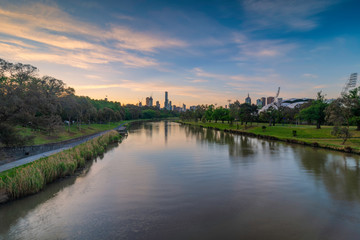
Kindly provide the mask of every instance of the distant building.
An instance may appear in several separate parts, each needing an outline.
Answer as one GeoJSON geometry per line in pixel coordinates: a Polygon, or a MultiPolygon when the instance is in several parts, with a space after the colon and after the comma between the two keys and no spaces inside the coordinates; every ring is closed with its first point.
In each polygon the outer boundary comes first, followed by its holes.
{"type": "Polygon", "coordinates": [[[147,97],[146,100],[146,106],[150,106],[149,107],[153,106],[153,98],[151,97],[147,97]]]}
{"type": "Polygon", "coordinates": [[[183,104],[183,109],[184,113],[186,110],[186,106],[187,105],[183,104]]]}
{"type": "Polygon", "coordinates": [[[274,97],[267,97],[267,105],[272,103],[273,101],[274,103],[274,97]]]}
{"type": "Polygon", "coordinates": [[[197,106],[190,106],[190,110],[193,111],[195,111],[197,106]]]}
{"type": "Polygon", "coordinates": [[[181,112],[182,110],[182,108],[180,107],[178,107],[174,105],[173,107],[172,105],[172,110],[176,112],[181,112]]]}
{"type": "Polygon", "coordinates": [[[165,91],[165,96],[164,107],[165,109],[170,110],[169,106],[168,93],[169,92],[165,91]]]}
{"type": "Polygon", "coordinates": [[[251,104],[251,97],[250,99],[249,94],[248,92],[248,97],[245,98],[245,103],[252,105],[251,104]]]}
{"type": "Polygon", "coordinates": [[[266,104],[266,98],[264,97],[261,98],[262,104],[262,106],[265,106],[266,104]]]}
{"type": "Polygon", "coordinates": [[[159,101],[156,101],[156,108],[160,109],[160,105],[159,101]]]}
{"type": "Polygon", "coordinates": [[[168,111],[169,109],[171,112],[172,108],[172,101],[169,101],[168,107],[168,111]]]}
{"type": "Polygon", "coordinates": [[[141,107],[142,107],[142,103],[143,102],[139,101],[138,106],[141,107]]]}
{"type": "Polygon", "coordinates": [[[258,108],[262,108],[263,107],[263,103],[261,99],[257,99],[256,102],[256,104],[258,108]]]}

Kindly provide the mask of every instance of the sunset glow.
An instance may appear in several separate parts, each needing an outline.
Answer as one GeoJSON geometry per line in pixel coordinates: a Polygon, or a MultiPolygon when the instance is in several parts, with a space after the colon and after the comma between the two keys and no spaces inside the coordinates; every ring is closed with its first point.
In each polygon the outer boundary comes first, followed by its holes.
{"type": "Polygon", "coordinates": [[[0,4],[0,57],[11,62],[20,62],[33,65],[39,68],[39,75],[49,75],[62,80],[69,86],[75,88],[77,95],[86,95],[100,100],[106,96],[111,100],[134,104],[151,95],[163,105],[165,91],[169,91],[169,97],[175,105],[217,104],[224,105],[230,100],[243,102],[248,93],[253,99],[275,95],[277,88],[281,87],[280,98],[307,97],[314,98],[317,92],[322,90],[328,98],[336,98],[340,93],[342,87],[351,72],[357,72],[360,68],[358,39],[359,35],[358,24],[360,15],[356,13],[357,1],[281,1],[251,0],[223,2],[211,1],[177,1],[173,2],[161,1],[68,1],[10,1],[2,0],[0,4]]]}

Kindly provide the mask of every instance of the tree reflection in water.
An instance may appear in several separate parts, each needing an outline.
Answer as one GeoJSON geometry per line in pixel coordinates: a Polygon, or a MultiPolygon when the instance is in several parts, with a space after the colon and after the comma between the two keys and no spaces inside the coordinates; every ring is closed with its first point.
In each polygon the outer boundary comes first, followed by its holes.
{"type": "Polygon", "coordinates": [[[195,126],[188,125],[184,126],[187,136],[194,136],[202,144],[215,144],[228,145],[230,160],[234,163],[239,163],[243,164],[250,163],[256,160],[250,156],[260,152],[264,155],[273,155],[284,149],[293,152],[296,156],[295,158],[300,160],[302,168],[311,173],[315,180],[323,183],[329,193],[335,198],[339,200],[356,201],[360,201],[360,171],[359,166],[360,156],[345,154],[338,152],[295,145],[286,145],[288,144],[273,141],[263,140],[245,136],[237,135],[211,129],[207,129],[195,126]]]}
{"type": "Polygon", "coordinates": [[[296,150],[303,168],[312,173],[316,181],[322,181],[328,191],[335,199],[351,201],[360,201],[360,185],[359,156],[335,152],[334,151],[328,152],[330,150],[316,149],[310,152],[308,148],[301,147],[297,147],[296,150]]]}

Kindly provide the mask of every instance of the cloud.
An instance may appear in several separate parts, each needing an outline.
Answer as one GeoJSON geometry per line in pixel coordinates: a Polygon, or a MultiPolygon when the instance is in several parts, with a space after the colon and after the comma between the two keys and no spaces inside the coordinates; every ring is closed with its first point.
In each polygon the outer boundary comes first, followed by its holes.
{"type": "Polygon", "coordinates": [[[239,49],[239,56],[234,59],[242,61],[250,59],[248,58],[266,59],[278,57],[286,55],[289,52],[298,47],[296,43],[288,43],[285,41],[280,39],[276,40],[262,40],[250,39],[241,33],[241,38],[239,41],[239,34],[234,32],[233,42],[236,43],[239,49]]]}
{"type": "Polygon", "coordinates": [[[334,0],[319,0],[315,1],[311,0],[294,0],[290,1],[286,0],[243,0],[243,5],[247,18],[247,24],[255,29],[278,28],[285,28],[289,30],[306,31],[316,28],[319,24],[315,16],[320,13],[327,10],[331,6],[338,2],[334,0]]]}
{"type": "Polygon", "coordinates": [[[185,47],[186,43],[180,40],[166,37],[162,35],[146,32],[140,32],[118,25],[111,25],[109,29],[99,27],[77,20],[67,13],[63,11],[56,6],[51,6],[37,3],[24,6],[8,5],[6,9],[3,7],[0,8],[0,34],[8,39],[12,37],[12,40],[5,40],[0,42],[8,45],[12,44],[16,45],[15,54],[20,57],[22,51],[27,57],[23,56],[19,59],[28,59],[40,61],[47,61],[55,63],[69,65],[80,68],[89,68],[95,64],[105,64],[111,62],[119,62],[128,67],[141,67],[158,66],[159,64],[152,56],[148,56],[146,53],[154,53],[162,49],[170,48],[185,47]],[[44,53],[39,52],[39,48],[43,49],[44,53]]]}
{"type": "Polygon", "coordinates": [[[219,102],[223,100],[223,92],[217,90],[213,90],[204,88],[200,88],[192,86],[170,84],[168,83],[165,85],[163,81],[149,81],[139,82],[131,80],[121,79],[117,81],[119,83],[107,84],[78,85],[70,86],[80,91],[85,90],[95,90],[110,89],[119,88],[123,90],[128,89],[129,91],[133,91],[141,93],[149,93],[149,92],[161,94],[166,91],[170,92],[173,98],[173,102],[178,101],[175,99],[185,99],[188,101],[193,101],[197,102],[200,100],[203,102],[209,100],[209,96],[213,96],[211,98],[212,103],[219,102]]]}
{"type": "Polygon", "coordinates": [[[202,79],[193,79],[195,80],[191,80],[187,82],[195,83],[199,83],[208,82],[208,80],[202,79]]]}
{"type": "Polygon", "coordinates": [[[306,73],[302,75],[303,77],[308,78],[314,79],[318,78],[318,76],[314,74],[306,73]]]}
{"type": "Polygon", "coordinates": [[[327,85],[316,85],[318,86],[314,86],[313,89],[322,89],[327,87],[327,85]]]}

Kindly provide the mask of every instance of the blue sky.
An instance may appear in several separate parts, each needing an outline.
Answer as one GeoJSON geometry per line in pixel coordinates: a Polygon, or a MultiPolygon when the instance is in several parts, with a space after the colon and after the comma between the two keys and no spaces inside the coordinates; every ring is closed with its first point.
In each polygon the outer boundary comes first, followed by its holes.
{"type": "Polygon", "coordinates": [[[188,105],[209,104],[226,105],[228,100],[243,102],[248,93],[254,102],[257,98],[275,95],[277,88],[281,87],[280,97],[286,98],[297,97],[315,97],[317,91],[322,90],[328,98],[337,98],[349,74],[360,69],[359,25],[360,18],[358,1],[320,0],[321,1],[292,0],[202,1],[61,1],[8,1],[0,0],[0,58],[13,62],[29,63],[40,69],[39,75],[50,75],[62,80],[69,86],[74,87],[78,95],[86,95],[98,99],[106,97],[124,103],[135,103],[151,95],[163,105],[164,99],[164,91],[168,91],[170,100],[176,105],[184,103],[188,105]]]}

